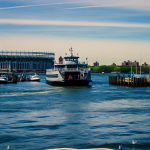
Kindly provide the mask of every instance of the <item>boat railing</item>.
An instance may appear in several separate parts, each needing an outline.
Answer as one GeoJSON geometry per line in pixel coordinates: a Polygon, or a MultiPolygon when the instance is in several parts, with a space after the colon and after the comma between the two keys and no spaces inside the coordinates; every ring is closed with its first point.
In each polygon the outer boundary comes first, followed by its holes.
{"type": "Polygon", "coordinates": [[[53,69],[49,69],[45,70],[48,72],[57,71],[88,71],[86,72],[90,71],[90,68],[55,68],[53,69]]]}
{"type": "Polygon", "coordinates": [[[88,64],[88,61],[78,61],[78,64],[88,64]]]}
{"type": "Polygon", "coordinates": [[[143,78],[147,76],[148,75],[138,75],[134,74],[134,77],[137,78],[143,78]]]}
{"type": "MultiPolygon", "coordinates": [[[[88,61],[75,61],[77,64],[83,65],[85,65],[83,64],[88,65],[88,61]]],[[[56,64],[59,64],[66,65],[65,61],[61,61],[58,63],[56,63],[56,61],[53,62],[56,64]]],[[[73,62],[74,62],[73,60],[72,63],[73,62]]],[[[73,63],[73,64],[74,64],[75,63],[73,63]]]]}

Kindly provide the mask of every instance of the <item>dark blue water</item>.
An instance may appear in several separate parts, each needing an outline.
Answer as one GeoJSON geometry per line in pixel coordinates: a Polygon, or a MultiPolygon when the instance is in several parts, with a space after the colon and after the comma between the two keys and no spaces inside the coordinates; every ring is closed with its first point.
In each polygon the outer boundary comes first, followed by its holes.
{"type": "Polygon", "coordinates": [[[32,82],[19,82],[15,84],[0,85],[0,150],[6,150],[9,144],[11,150],[40,150],[56,148],[75,148],[79,149],[100,148],[109,148],[117,150],[120,143],[123,145],[123,150],[150,150],[150,88],[132,88],[116,86],[108,84],[108,75],[103,75],[93,74],[92,77],[93,82],[87,87],[70,87],[50,86],[45,83],[45,75],[40,75],[41,81],[36,83],[32,82]],[[137,140],[140,142],[133,147],[132,144],[132,140],[137,140]]]}

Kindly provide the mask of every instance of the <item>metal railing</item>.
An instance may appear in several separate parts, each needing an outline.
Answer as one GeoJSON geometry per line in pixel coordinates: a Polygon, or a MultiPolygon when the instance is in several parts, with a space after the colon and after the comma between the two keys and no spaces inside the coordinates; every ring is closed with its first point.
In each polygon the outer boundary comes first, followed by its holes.
{"type": "Polygon", "coordinates": [[[53,69],[49,69],[45,70],[48,72],[55,71],[87,71],[87,72],[91,70],[90,68],[55,68],[53,69]]]}
{"type": "Polygon", "coordinates": [[[134,77],[137,78],[143,78],[149,75],[135,75],[134,73],[134,77]]]}
{"type": "MultiPolygon", "coordinates": [[[[85,61],[77,61],[78,65],[79,64],[85,65],[83,64],[88,65],[88,61],[84,62],[85,61]]],[[[60,64],[65,65],[65,61],[62,61],[58,63],[55,62],[57,61],[54,61],[55,64],[60,64]]],[[[66,60],[66,62],[67,62],[67,61],[66,60]]],[[[74,61],[73,60],[73,62],[74,62],[74,61]]]]}

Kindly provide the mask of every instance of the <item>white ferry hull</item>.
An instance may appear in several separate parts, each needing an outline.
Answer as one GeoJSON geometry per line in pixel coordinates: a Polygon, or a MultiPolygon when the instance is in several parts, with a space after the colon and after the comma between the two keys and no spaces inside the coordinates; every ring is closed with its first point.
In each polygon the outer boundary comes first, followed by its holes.
{"type": "Polygon", "coordinates": [[[65,81],[52,81],[46,80],[47,83],[53,85],[57,85],[70,86],[88,86],[89,84],[89,82],[85,80],[81,81],[82,80],[78,81],[77,80],[65,81]]]}
{"type": "MultiPolygon", "coordinates": [[[[89,75],[91,76],[91,72],[89,72],[87,77],[86,78],[78,79],[77,78],[73,79],[69,79],[65,77],[62,76],[59,71],[47,71],[46,76],[46,81],[48,84],[55,85],[64,85],[68,86],[66,85],[73,86],[82,86],[89,85],[89,82],[93,82],[91,81],[91,77],[89,77],[89,75]]],[[[80,74],[80,71],[77,72],[73,71],[69,73],[74,73],[78,74],[76,73],[80,74]]],[[[66,73],[68,72],[63,72],[66,73]]]]}
{"type": "Polygon", "coordinates": [[[9,82],[7,81],[0,80],[0,84],[7,84],[9,82]]]}

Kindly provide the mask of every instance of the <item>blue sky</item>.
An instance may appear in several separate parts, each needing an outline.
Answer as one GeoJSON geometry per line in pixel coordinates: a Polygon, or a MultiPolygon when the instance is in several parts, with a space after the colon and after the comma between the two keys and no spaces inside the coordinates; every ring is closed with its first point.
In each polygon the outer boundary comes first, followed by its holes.
{"type": "Polygon", "coordinates": [[[56,56],[56,62],[61,54],[62,57],[69,49],[72,46],[75,52],[78,53],[83,61],[87,56],[90,65],[95,61],[99,61],[100,65],[106,64],[107,65],[114,63],[120,65],[124,60],[139,61],[141,52],[142,58],[142,63],[145,62],[150,63],[149,59],[150,49],[150,4],[149,0],[109,0],[69,0],[31,0],[21,1],[19,0],[0,0],[0,50],[17,50],[50,51],[54,52],[56,56]]]}

